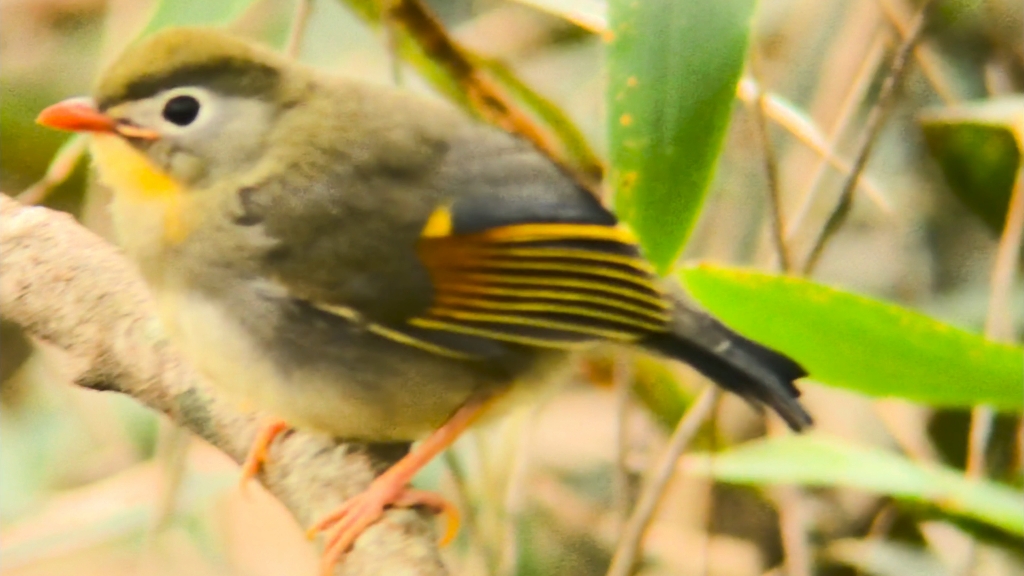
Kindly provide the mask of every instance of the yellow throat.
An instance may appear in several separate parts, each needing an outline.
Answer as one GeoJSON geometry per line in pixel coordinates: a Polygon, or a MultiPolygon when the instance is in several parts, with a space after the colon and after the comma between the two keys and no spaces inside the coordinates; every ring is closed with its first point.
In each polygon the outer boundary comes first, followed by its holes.
{"type": "MultiPolygon", "coordinates": [[[[115,217],[120,203],[132,205],[133,212],[158,212],[161,220],[157,229],[162,231],[161,240],[168,245],[177,245],[186,238],[191,228],[186,208],[188,201],[185,188],[162,169],[151,162],[144,154],[133,147],[120,136],[95,133],[91,138],[90,150],[101,182],[112,190],[115,196],[115,217]]],[[[123,227],[134,227],[130,222],[118,223],[123,227]]],[[[122,234],[133,235],[133,231],[123,229],[122,234]]],[[[124,238],[130,243],[141,239],[135,238],[124,238]]]]}

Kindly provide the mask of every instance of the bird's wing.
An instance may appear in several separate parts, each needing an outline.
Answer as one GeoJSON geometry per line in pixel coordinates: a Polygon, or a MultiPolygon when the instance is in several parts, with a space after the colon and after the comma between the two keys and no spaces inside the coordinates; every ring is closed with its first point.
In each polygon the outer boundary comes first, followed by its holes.
{"type": "MultiPolygon", "coordinates": [[[[433,352],[461,358],[487,358],[519,346],[570,349],[602,340],[630,342],[667,329],[672,307],[630,233],[594,198],[533,149],[504,133],[475,131],[473,138],[451,140],[439,162],[417,176],[422,186],[412,191],[384,181],[371,192],[382,204],[369,218],[391,217],[378,233],[355,234],[352,227],[370,224],[352,219],[330,230],[346,230],[345,242],[327,242],[332,248],[368,241],[360,253],[381,248],[379,257],[361,265],[358,286],[372,288],[356,295],[336,287],[357,284],[351,278],[317,282],[310,303],[321,310],[358,323],[385,337],[433,352]],[[395,214],[386,204],[423,205],[415,220],[404,219],[416,227],[394,225],[395,214]],[[401,267],[387,264],[401,258],[401,267]]],[[[330,270],[330,258],[325,256],[319,269],[330,270]]],[[[304,277],[292,281],[295,293],[304,277]]],[[[308,259],[316,250],[302,250],[308,259]]],[[[310,213],[306,222],[319,217],[310,213]]]]}
{"type": "Polygon", "coordinates": [[[431,306],[405,323],[430,339],[439,341],[452,334],[536,347],[571,348],[598,340],[630,342],[652,332],[664,332],[669,316],[669,305],[648,264],[640,255],[631,235],[619,225],[582,222],[517,222],[490,227],[466,226],[473,232],[461,233],[459,205],[437,208],[426,224],[417,251],[430,276],[435,291],[431,306]]]}
{"type": "MultiPolygon", "coordinates": [[[[600,340],[630,342],[665,331],[671,315],[671,304],[629,232],[617,223],[559,222],[522,222],[480,227],[480,215],[467,221],[458,203],[437,207],[424,226],[415,252],[430,278],[432,297],[429,306],[399,322],[360,317],[352,308],[320,302],[317,308],[360,323],[381,336],[445,356],[468,359],[502,355],[509,345],[562,349],[579,348],[600,340]]],[[[508,212],[501,212],[500,198],[492,203],[500,220],[508,221],[508,212]]]]}

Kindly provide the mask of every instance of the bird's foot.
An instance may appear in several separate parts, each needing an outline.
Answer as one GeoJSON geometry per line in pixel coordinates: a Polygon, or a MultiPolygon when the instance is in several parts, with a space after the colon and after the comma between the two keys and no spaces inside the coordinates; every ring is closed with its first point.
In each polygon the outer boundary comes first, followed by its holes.
{"type": "Polygon", "coordinates": [[[436,514],[444,514],[447,520],[445,534],[441,541],[442,546],[449,543],[457,533],[459,521],[457,511],[453,505],[437,494],[400,485],[386,477],[379,477],[365,491],[347,500],[333,512],[312,526],[307,532],[307,537],[312,538],[319,533],[325,533],[325,543],[321,563],[321,575],[329,576],[342,555],[351,547],[364,530],[381,519],[387,508],[424,507],[436,514]]]}
{"type": "Polygon", "coordinates": [[[269,446],[279,434],[288,430],[289,426],[284,421],[276,419],[263,424],[254,439],[249,452],[242,466],[241,476],[239,482],[240,489],[245,490],[249,480],[253,479],[260,471],[267,459],[269,446]]]}

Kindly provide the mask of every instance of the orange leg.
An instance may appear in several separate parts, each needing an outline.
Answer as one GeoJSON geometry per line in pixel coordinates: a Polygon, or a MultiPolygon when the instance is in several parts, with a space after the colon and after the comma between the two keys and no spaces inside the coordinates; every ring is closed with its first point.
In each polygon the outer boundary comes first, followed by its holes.
{"type": "Polygon", "coordinates": [[[410,488],[407,485],[419,470],[453,443],[482,413],[489,402],[477,400],[469,402],[461,408],[443,425],[429,436],[409,453],[373,481],[365,491],[347,500],[336,510],[312,526],[306,534],[312,537],[323,531],[326,541],[321,563],[321,572],[326,576],[331,574],[333,567],[366,528],[380,520],[386,508],[423,506],[437,513],[444,513],[448,520],[446,532],[442,543],[446,543],[452,539],[457,531],[458,517],[455,508],[441,497],[432,493],[410,488]]]}
{"type": "Polygon", "coordinates": [[[275,419],[262,425],[253,442],[245,461],[242,465],[242,471],[240,481],[240,488],[244,491],[248,481],[256,476],[267,459],[267,453],[270,445],[277,436],[290,428],[283,420],[275,419]]]}

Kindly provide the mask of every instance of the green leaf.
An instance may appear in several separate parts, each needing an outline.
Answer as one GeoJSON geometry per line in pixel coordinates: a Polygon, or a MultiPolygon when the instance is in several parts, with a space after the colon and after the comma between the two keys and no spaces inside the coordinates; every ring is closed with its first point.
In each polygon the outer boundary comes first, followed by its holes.
{"type": "Polygon", "coordinates": [[[160,0],[150,20],[142,34],[144,36],[161,29],[173,26],[200,25],[223,25],[231,22],[240,16],[255,0],[160,0]]]}
{"type": "Polygon", "coordinates": [[[859,489],[932,505],[947,513],[980,521],[1017,535],[1024,535],[1024,493],[991,481],[967,479],[955,469],[933,464],[917,463],[899,455],[878,449],[852,445],[833,439],[811,435],[781,437],[748,443],[710,457],[704,453],[683,458],[683,468],[688,473],[709,476],[725,482],[740,484],[795,484],[811,486],[839,486],[859,489]]]}
{"type": "Polygon", "coordinates": [[[609,83],[607,93],[612,185],[616,194],[616,207],[619,217],[631,225],[652,262],[664,274],[676,260],[697,219],[718,158],[743,65],[754,4],[754,0],[724,0],[709,2],[702,0],[611,0],[609,7],[608,50],[609,83]]]}
{"type": "Polygon", "coordinates": [[[998,233],[1003,227],[1011,193],[1017,173],[1021,169],[1024,144],[1024,95],[1001,98],[952,106],[925,113],[920,119],[928,149],[939,164],[951,189],[964,204],[983,219],[985,223],[998,233]]]}
{"type": "Polygon", "coordinates": [[[751,339],[789,354],[807,368],[814,380],[878,397],[899,397],[938,406],[966,407],[986,403],[1000,410],[1021,411],[1024,405],[1024,348],[995,342],[897,306],[866,298],[801,279],[706,265],[686,268],[681,276],[693,295],[724,322],[751,339]]]}
{"type": "Polygon", "coordinates": [[[830,542],[824,549],[824,555],[830,559],[847,565],[865,574],[880,576],[901,576],[914,575],[949,576],[950,572],[936,556],[932,554],[924,547],[872,537],[862,539],[844,538],[830,542]]]}

